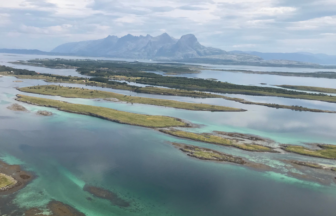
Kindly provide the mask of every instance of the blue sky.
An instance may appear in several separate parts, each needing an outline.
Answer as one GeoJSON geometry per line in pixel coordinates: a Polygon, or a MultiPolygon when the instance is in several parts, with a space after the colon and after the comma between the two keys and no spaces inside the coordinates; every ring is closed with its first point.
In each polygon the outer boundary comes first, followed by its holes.
{"type": "Polygon", "coordinates": [[[266,52],[306,52],[336,54],[336,0],[171,0],[165,1],[157,0],[25,0],[0,1],[0,48],[35,48],[48,51],[60,44],[67,42],[98,39],[111,35],[122,36],[129,33],[135,35],[144,35],[148,34],[155,36],[166,32],[177,39],[182,35],[191,33],[195,35],[203,45],[217,47],[226,50],[252,50],[266,52]]]}

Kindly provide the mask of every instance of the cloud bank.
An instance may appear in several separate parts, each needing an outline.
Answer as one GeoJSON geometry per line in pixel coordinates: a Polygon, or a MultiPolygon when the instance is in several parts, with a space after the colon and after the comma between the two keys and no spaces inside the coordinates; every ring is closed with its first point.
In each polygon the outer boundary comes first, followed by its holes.
{"type": "Polygon", "coordinates": [[[12,0],[0,2],[0,48],[35,48],[47,51],[64,42],[99,39],[111,35],[122,36],[129,33],[135,35],[156,35],[166,32],[177,38],[185,34],[192,33],[196,35],[201,43],[205,45],[221,48],[225,50],[253,50],[267,52],[307,52],[336,54],[336,1],[332,0],[234,0],[170,0],[166,1],[156,0],[80,0],[12,0]]]}

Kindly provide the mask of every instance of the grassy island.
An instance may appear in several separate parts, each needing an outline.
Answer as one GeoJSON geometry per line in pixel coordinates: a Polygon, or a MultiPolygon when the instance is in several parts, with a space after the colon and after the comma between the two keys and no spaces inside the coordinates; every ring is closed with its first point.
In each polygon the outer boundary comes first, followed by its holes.
{"type": "Polygon", "coordinates": [[[7,189],[16,184],[17,182],[13,177],[6,175],[2,173],[0,173],[0,191],[7,189]]]}
{"type": "Polygon", "coordinates": [[[336,159],[336,145],[332,145],[320,144],[318,145],[319,149],[315,150],[310,149],[302,146],[288,145],[284,145],[283,144],[282,149],[288,152],[309,156],[322,158],[329,159],[336,159]]]}
{"type": "Polygon", "coordinates": [[[294,164],[298,165],[312,168],[317,169],[324,169],[324,167],[318,164],[314,163],[307,162],[297,161],[291,161],[292,164],[294,164]]]}
{"type": "Polygon", "coordinates": [[[244,159],[230,155],[215,151],[211,149],[203,148],[195,146],[188,145],[177,143],[173,143],[173,145],[189,156],[203,160],[218,161],[222,162],[222,161],[234,163],[239,164],[244,164],[247,162],[244,159]]]}
{"type": "Polygon", "coordinates": [[[163,116],[146,115],[126,112],[103,107],[91,106],[89,105],[73,104],[61,101],[42,98],[28,96],[22,95],[17,95],[17,101],[19,101],[34,105],[41,106],[56,108],[62,111],[79,114],[92,116],[108,120],[119,123],[134,125],[153,128],[158,128],[179,126],[186,127],[190,125],[179,119],[171,117],[163,116]]]}
{"type": "Polygon", "coordinates": [[[227,139],[223,137],[206,133],[201,133],[201,134],[183,131],[179,130],[171,129],[161,129],[160,131],[167,134],[182,138],[185,138],[197,141],[203,142],[220,145],[233,147],[248,151],[259,152],[276,152],[271,148],[269,147],[256,144],[250,144],[240,143],[233,140],[227,139]]]}
{"type": "Polygon", "coordinates": [[[239,88],[245,88],[244,86],[210,80],[196,79],[191,79],[183,77],[165,77],[157,74],[138,72],[116,72],[96,70],[95,73],[87,72],[86,68],[77,68],[78,71],[86,75],[93,76],[93,78],[74,77],[68,76],[62,76],[50,74],[40,74],[32,71],[21,69],[16,69],[4,66],[0,66],[0,74],[6,76],[14,76],[20,79],[42,79],[47,82],[60,83],[70,83],[107,88],[126,90],[140,93],[164,95],[182,96],[198,98],[221,98],[244,104],[265,106],[278,109],[288,109],[296,111],[318,112],[325,113],[336,113],[334,111],[314,109],[293,105],[292,106],[286,105],[266,103],[261,103],[249,101],[240,98],[236,98],[205,92],[203,91],[208,91],[216,93],[232,93],[256,95],[273,96],[294,98],[312,100],[319,100],[329,102],[336,102],[336,97],[329,96],[324,94],[313,94],[302,92],[289,91],[284,89],[256,87],[262,91],[262,92],[249,91],[256,88],[252,86],[249,87],[248,91],[240,91],[239,88]],[[165,86],[170,88],[153,87],[151,86],[141,87],[130,85],[125,82],[115,81],[111,81],[111,79],[137,82],[141,83],[151,81],[148,84],[165,86]],[[170,83],[163,83],[157,78],[162,78],[170,83]],[[217,84],[224,85],[220,88],[216,87],[217,84]],[[192,84],[188,84],[191,80],[192,84]],[[183,84],[184,80],[186,85],[183,84]]]}
{"type": "Polygon", "coordinates": [[[25,92],[47,95],[51,95],[72,98],[100,98],[107,99],[112,98],[122,102],[132,103],[146,104],[160,106],[170,107],[182,109],[202,111],[243,111],[245,110],[228,107],[220,106],[205,104],[201,104],[182,102],[170,100],[160,99],[129,96],[121,94],[111,92],[94,90],[81,88],[71,87],[65,87],[54,85],[46,85],[44,86],[37,86],[21,88],[18,90],[25,92]]]}
{"type": "Polygon", "coordinates": [[[33,178],[32,174],[29,173],[21,169],[21,167],[17,165],[10,165],[0,160],[0,196],[12,194],[25,187],[33,178]]]}
{"type": "Polygon", "coordinates": [[[285,72],[267,71],[260,71],[242,70],[236,70],[218,69],[213,69],[211,70],[219,71],[235,73],[244,73],[251,74],[270,75],[284,76],[303,77],[308,77],[321,78],[336,79],[336,72],[322,72],[324,71],[316,72],[285,72]]]}
{"type": "Polygon", "coordinates": [[[332,88],[315,87],[313,86],[303,86],[287,85],[278,85],[278,87],[286,88],[290,89],[306,91],[318,92],[323,93],[327,93],[336,94],[336,89],[332,88]]]}

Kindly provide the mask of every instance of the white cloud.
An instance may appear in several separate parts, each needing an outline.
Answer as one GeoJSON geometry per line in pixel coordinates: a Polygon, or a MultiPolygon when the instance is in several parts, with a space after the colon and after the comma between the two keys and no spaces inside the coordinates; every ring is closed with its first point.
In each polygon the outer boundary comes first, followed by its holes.
{"type": "Polygon", "coordinates": [[[69,31],[73,26],[69,24],[62,24],[64,25],[51,26],[42,28],[38,27],[22,25],[20,28],[20,31],[24,33],[33,34],[40,34],[56,36],[61,34],[68,33],[69,31]]]}
{"type": "Polygon", "coordinates": [[[325,38],[334,45],[336,30],[336,0],[291,1],[287,0],[202,0],[119,0],[11,0],[9,1],[0,1],[0,24],[1,32],[8,32],[12,35],[24,33],[27,38],[38,38],[35,44],[40,48],[45,45],[49,48],[50,44],[90,39],[97,39],[105,37],[110,34],[120,36],[127,34],[149,34],[156,35],[166,32],[177,38],[184,34],[193,33],[199,38],[201,43],[211,46],[229,50],[235,48],[248,48],[260,51],[290,51],[301,47],[297,47],[283,41],[314,40],[315,51],[320,46],[322,52],[336,53],[331,46],[325,47],[325,38]]]}
{"type": "Polygon", "coordinates": [[[332,27],[332,28],[336,29],[336,16],[324,16],[326,17],[322,17],[308,20],[296,22],[289,26],[288,29],[293,30],[310,30],[328,27],[332,27]]]}

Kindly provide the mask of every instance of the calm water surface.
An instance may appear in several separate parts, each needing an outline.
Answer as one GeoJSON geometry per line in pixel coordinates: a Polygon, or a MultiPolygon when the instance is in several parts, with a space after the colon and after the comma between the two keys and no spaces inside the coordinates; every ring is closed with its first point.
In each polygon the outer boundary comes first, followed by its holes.
{"type": "MultiPolygon", "coordinates": [[[[285,157],[299,159],[305,157],[289,154],[285,156],[278,154],[261,154],[245,152],[241,150],[190,141],[169,136],[147,128],[119,124],[91,117],[67,113],[44,107],[55,114],[50,117],[36,116],[36,111],[43,108],[23,104],[30,112],[24,113],[10,111],[6,107],[15,102],[15,95],[19,93],[14,87],[46,84],[40,80],[25,80],[21,83],[15,83],[13,77],[1,77],[0,82],[0,157],[11,164],[20,164],[35,173],[38,177],[30,184],[15,195],[13,203],[22,209],[43,206],[53,199],[66,203],[89,215],[123,215],[222,216],[262,216],[266,215],[279,216],[287,215],[296,216],[335,215],[336,189],[334,185],[325,186],[313,182],[296,179],[286,175],[287,169],[282,162],[276,159],[285,157]],[[185,155],[169,144],[173,141],[202,146],[239,156],[243,156],[257,162],[264,162],[277,169],[277,173],[273,172],[258,171],[234,165],[196,160],[185,155]],[[121,197],[131,202],[131,208],[120,208],[112,205],[107,201],[95,198],[82,189],[85,184],[106,188],[116,193],[121,197]]],[[[40,96],[77,103],[108,107],[129,112],[178,117],[202,126],[191,130],[199,132],[210,132],[215,130],[240,132],[256,134],[273,139],[280,143],[291,143],[303,145],[303,142],[323,142],[336,144],[336,114],[330,114],[299,112],[247,105],[221,99],[198,99],[183,97],[136,94],[128,91],[104,89],[122,94],[171,99],[182,101],[241,107],[249,111],[242,113],[200,112],[145,105],[107,102],[100,100],[74,99],[46,96],[40,96]]],[[[268,97],[250,97],[255,100],[270,100],[285,103],[298,103],[320,108],[336,109],[336,104],[268,97]]],[[[317,159],[310,160],[336,166],[333,161],[317,159]]],[[[0,205],[1,214],[7,211],[9,207],[0,205]]],[[[59,73],[74,73],[70,69],[59,73]]],[[[41,72],[49,69],[39,68],[41,72]]],[[[96,87],[87,88],[100,89],[96,87]]]]}

